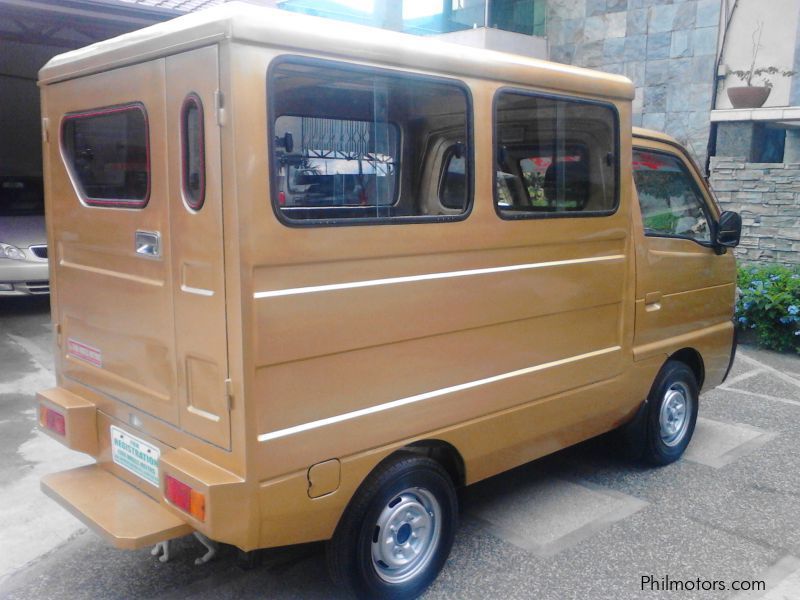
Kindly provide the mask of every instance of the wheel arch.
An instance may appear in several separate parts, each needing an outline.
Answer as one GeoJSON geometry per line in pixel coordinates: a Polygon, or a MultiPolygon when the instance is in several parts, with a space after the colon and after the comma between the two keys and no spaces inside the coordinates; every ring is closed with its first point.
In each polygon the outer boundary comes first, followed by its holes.
{"type": "Polygon", "coordinates": [[[464,487],[466,480],[466,472],[464,460],[460,452],[451,443],[437,439],[426,439],[414,442],[401,448],[396,452],[412,452],[424,455],[438,462],[447,472],[456,488],[464,487]]]}
{"type": "Polygon", "coordinates": [[[705,365],[701,354],[695,348],[687,347],[679,350],[673,353],[669,356],[669,360],[679,361],[687,365],[693,372],[696,378],[698,385],[698,390],[702,389],[705,378],[705,365]]]}

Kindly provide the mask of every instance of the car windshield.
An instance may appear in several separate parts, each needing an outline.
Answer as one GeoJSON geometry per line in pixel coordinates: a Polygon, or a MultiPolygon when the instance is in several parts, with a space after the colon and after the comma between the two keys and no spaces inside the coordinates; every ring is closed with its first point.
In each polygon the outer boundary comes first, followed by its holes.
{"type": "Polygon", "coordinates": [[[0,177],[0,216],[17,216],[44,215],[44,200],[42,179],[38,177],[0,177]]]}

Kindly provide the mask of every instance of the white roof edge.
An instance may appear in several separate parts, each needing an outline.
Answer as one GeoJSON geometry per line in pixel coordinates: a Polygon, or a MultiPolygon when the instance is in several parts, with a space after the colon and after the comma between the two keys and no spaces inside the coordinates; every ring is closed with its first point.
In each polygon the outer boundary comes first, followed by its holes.
{"type": "Polygon", "coordinates": [[[578,80],[587,93],[621,99],[633,99],[633,84],[625,77],[524,56],[476,48],[435,39],[300,14],[288,11],[255,6],[244,2],[232,2],[185,15],[54,57],[39,71],[40,83],[44,85],[204,45],[220,39],[231,38],[254,43],[265,43],[289,50],[360,59],[408,67],[427,64],[426,60],[435,60],[439,72],[443,65],[448,72],[469,77],[504,80],[529,84],[533,82],[519,80],[519,67],[535,69],[542,78],[541,87],[559,87],[551,84],[565,75],[578,80]]]}

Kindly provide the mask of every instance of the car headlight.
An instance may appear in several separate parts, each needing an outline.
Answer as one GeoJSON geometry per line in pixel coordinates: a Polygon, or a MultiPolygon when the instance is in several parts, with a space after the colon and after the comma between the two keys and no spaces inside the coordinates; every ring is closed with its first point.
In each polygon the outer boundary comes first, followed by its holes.
{"type": "Polygon", "coordinates": [[[6,244],[0,242],[0,258],[8,258],[14,260],[25,260],[25,255],[23,251],[16,247],[12,245],[6,244]]]}

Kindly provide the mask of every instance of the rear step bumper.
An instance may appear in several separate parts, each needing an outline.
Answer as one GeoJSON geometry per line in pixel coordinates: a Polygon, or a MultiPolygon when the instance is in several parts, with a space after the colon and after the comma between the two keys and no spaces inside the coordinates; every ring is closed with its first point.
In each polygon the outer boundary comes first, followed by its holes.
{"type": "Polygon", "coordinates": [[[75,516],[110,542],[113,546],[123,549],[137,549],[191,533],[194,529],[169,510],[142,492],[118,478],[98,465],[95,464],[48,475],[41,479],[42,491],[58,502],[75,516]]]}

